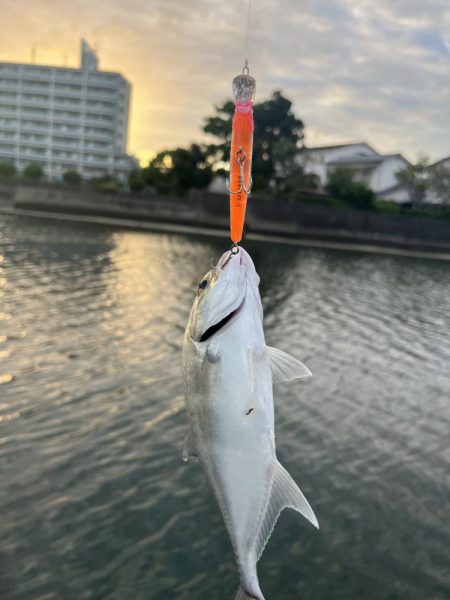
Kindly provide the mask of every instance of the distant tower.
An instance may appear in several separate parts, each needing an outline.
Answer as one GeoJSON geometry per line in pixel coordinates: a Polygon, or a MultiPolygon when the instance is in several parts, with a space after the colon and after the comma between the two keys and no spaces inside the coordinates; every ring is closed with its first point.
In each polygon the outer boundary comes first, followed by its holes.
{"type": "Polygon", "coordinates": [[[81,45],[81,70],[96,71],[98,66],[98,60],[97,55],[94,49],[90,47],[88,43],[82,38],[81,45]]]}

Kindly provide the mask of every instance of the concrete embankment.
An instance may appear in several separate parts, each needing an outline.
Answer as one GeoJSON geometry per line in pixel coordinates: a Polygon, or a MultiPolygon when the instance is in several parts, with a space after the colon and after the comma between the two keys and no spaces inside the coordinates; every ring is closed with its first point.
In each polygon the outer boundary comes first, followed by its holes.
{"type": "MultiPolygon", "coordinates": [[[[434,251],[450,253],[450,222],[426,218],[380,214],[368,211],[331,208],[320,205],[261,200],[252,197],[249,201],[245,229],[256,237],[267,236],[295,240],[333,242],[360,245],[389,246],[413,250],[434,251]]],[[[229,224],[227,196],[200,192],[191,193],[184,197],[165,196],[154,194],[144,196],[129,194],[104,194],[81,188],[60,187],[41,184],[34,185],[21,184],[0,184],[0,207],[12,211],[43,211],[66,214],[104,217],[129,221],[129,227],[140,223],[160,229],[166,224],[176,226],[204,228],[227,232],[229,224]]]]}

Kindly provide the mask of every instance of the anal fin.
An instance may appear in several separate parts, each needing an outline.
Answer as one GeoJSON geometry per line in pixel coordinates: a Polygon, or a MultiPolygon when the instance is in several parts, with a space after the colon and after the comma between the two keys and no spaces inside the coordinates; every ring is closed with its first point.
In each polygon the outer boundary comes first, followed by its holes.
{"type": "Polygon", "coordinates": [[[282,510],[287,507],[295,510],[301,514],[316,527],[319,528],[317,519],[313,511],[308,502],[292,478],[282,465],[277,461],[275,465],[272,481],[271,493],[264,517],[258,535],[256,549],[257,561],[259,559],[266,545],[275,526],[277,520],[282,510]]]}

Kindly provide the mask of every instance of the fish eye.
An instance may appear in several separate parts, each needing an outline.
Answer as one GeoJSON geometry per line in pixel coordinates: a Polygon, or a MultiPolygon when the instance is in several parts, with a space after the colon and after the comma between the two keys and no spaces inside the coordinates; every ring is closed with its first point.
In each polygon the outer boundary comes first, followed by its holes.
{"type": "Polygon", "coordinates": [[[206,288],[208,284],[208,281],[205,279],[201,281],[199,285],[199,289],[202,290],[206,288]]]}

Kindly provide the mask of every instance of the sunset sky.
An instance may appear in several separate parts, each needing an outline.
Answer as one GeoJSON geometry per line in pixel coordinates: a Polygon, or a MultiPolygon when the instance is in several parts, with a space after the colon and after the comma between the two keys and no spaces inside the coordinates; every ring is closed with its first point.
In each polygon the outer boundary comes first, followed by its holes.
{"type": "MultiPolygon", "coordinates": [[[[257,100],[265,99],[274,89],[279,89],[294,102],[294,111],[305,121],[307,145],[366,140],[381,152],[401,152],[414,161],[420,151],[435,159],[450,155],[450,1],[444,0],[252,0],[249,52],[251,74],[257,79],[257,100]]],[[[247,0],[58,0],[0,0],[0,61],[30,62],[32,44],[36,45],[36,63],[75,66],[79,65],[79,41],[82,36],[99,49],[100,69],[120,71],[133,85],[129,151],[145,162],[155,151],[202,140],[201,125],[205,116],[211,114],[214,105],[230,96],[231,78],[241,70],[245,53],[247,0]]]]}

